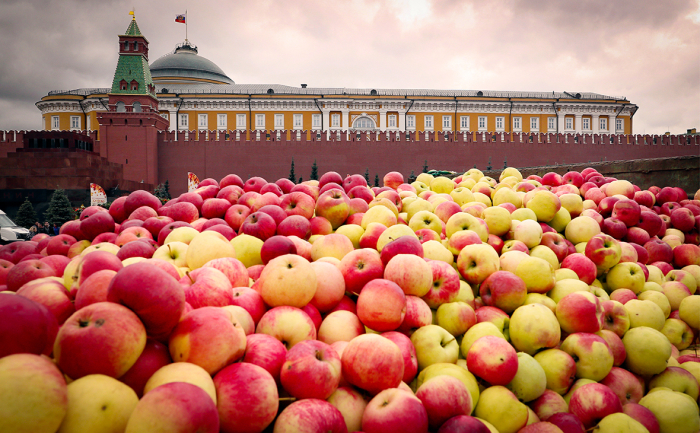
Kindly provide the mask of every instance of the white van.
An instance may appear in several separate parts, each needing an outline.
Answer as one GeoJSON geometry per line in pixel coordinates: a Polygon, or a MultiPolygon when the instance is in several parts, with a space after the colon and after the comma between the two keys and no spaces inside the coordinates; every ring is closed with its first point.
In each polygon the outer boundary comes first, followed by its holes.
{"type": "Polygon", "coordinates": [[[12,221],[1,209],[0,212],[0,244],[4,244],[17,241],[23,241],[27,239],[29,234],[29,230],[19,226],[12,221]]]}

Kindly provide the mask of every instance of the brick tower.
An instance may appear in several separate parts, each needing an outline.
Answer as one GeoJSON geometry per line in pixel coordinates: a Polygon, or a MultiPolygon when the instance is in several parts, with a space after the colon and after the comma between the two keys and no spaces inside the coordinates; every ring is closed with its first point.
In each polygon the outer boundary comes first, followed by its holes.
{"type": "Polygon", "coordinates": [[[157,132],[168,129],[168,121],[159,115],[155,89],[151,76],[148,60],[148,40],[142,35],[134,17],[123,35],[119,35],[119,59],[116,67],[108,104],[108,111],[97,116],[100,126],[100,154],[111,162],[123,164],[124,179],[154,185],[158,183],[158,157],[157,132]]]}

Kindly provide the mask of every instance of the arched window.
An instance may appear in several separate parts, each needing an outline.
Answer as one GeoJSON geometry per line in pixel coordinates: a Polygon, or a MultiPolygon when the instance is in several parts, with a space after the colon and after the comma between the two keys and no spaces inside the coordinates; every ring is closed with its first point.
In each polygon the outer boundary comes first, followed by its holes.
{"type": "Polygon", "coordinates": [[[129,51],[129,41],[125,41],[124,44],[124,49],[125,51],[129,51]]]}
{"type": "Polygon", "coordinates": [[[140,112],[142,111],[140,102],[136,101],[133,104],[133,112],[140,112]]]}
{"type": "Polygon", "coordinates": [[[116,111],[119,112],[124,112],[126,111],[125,107],[125,103],[121,101],[118,101],[116,104],[116,111]]]}
{"type": "Polygon", "coordinates": [[[353,124],[353,129],[360,130],[374,130],[376,127],[374,121],[368,117],[363,116],[356,119],[353,124]]]}
{"type": "Polygon", "coordinates": [[[139,86],[138,82],[136,80],[132,80],[130,84],[130,90],[138,90],[138,86],[139,86]]]}
{"type": "Polygon", "coordinates": [[[134,41],[134,51],[138,51],[138,41],[134,41]]]}

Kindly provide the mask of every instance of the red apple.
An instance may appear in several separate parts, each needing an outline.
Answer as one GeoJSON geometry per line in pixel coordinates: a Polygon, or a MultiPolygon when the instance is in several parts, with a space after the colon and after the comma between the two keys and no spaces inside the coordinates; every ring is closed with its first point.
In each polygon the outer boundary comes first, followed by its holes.
{"type": "Polygon", "coordinates": [[[55,316],[44,306],[27,298],[7,293],[0,293],[0,315],[3,319],[0,323],[0,358],[17,353],[26,353],[50,355],[53,350],[54,342],[58,330],[58,326],[55,316]]]}

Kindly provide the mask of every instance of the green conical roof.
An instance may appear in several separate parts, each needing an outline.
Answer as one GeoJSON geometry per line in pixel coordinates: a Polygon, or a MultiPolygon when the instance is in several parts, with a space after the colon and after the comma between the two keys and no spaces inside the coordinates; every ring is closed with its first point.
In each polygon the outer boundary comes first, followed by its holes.
{"type": "Polygon", "coordinates": [[[132,20],[124,35],[131,36],[143,36],[140,31],[140,30],[135,19],[132,19],[132,20]]]}

